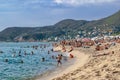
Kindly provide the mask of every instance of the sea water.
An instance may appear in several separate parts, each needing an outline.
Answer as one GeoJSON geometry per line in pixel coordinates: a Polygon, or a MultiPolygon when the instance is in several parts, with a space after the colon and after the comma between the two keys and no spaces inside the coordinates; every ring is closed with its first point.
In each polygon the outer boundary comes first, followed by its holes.
{"type": "Polygon", "coordinates": [[[51,55],[52,56],[57,56],[58,54],[57,52],[53,52],[51,51],[52,47],[51,43],[32,42],[23,42],[19,43],[7,42],[4,42],[0,43],[0,80],[24,80],[28,78],[31,78],[39,74],[41,74],[56,67],[57,61],[56,63],[56,59],[52,59],[51,55]],[[45,60],[44,62],[41,60],[44,56],[45,60]],[[33,47],[37,46],[37,48],[35,48],[33,47]],[[48,53],[49,50],[49,55],[48,53]],[[33,52],[34,54],[31,53],[33,52]]]}

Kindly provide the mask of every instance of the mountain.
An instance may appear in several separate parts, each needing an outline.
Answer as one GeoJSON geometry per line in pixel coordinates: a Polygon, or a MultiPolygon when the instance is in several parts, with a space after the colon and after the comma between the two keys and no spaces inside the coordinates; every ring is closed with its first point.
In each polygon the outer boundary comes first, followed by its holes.
{"type": "Polygon", "coordinates": [[[100,20],[87,21],[85,20],[77,20],[69,19],[63,20],[55,24],[50,26],[38,27],[11,27],[7,28],[4,30],[0,32],[0,41],[30,41],[45,40],[47,39],[52,40],[56,37],[58,37],[62,39],[64,38],[69,39],[69,38],[73,38],[77,35],[80,34],[78,35],[86,37],[91,36],[91,37],[96,36],[100,34],[117,33],[120,31],[120,11],[118,11],[118,12],[108,17],[100,19],[100,20]]]}

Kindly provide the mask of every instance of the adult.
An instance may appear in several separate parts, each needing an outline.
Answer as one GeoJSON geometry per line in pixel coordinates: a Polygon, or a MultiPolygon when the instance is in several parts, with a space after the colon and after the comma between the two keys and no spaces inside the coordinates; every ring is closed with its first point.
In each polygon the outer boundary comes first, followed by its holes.
{"type": "Polygon", "coordinates": [[[58,55],[57,60],[57,66],[62,65],[61,59],[62,61],[62,55],[58,55]]]}

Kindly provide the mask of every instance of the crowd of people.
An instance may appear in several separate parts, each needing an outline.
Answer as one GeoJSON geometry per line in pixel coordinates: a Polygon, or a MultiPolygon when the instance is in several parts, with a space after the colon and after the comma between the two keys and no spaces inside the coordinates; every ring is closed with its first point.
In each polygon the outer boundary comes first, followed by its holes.
{"type": "MultiPolygon", "coordinates": [[[[82,39],[76,40],[77,39],[69,40],[63,40],[59,42],[61,43],[53,43],[53,47],[56,47],[60,45],[62,46],[62,50],[63,52],[67,52],[69,53],[74,50],[74,48],[82,47],[85,48],[89,48],[94,45],[95,47],[95,51],[107,50],[108,49],[112,46],[116,45],[116,43],[120,43],[120,38],[118,37],[115,37],[111,38],[104,38],[106,39],[102,38],[94,39],[95,40],[84,38],[86,39],[82,39]],[[70,46],[70,47],[69,51],[66,51],[66,46],[70,46]]],[[[45,49],[51,45],[42,44],[41,45],[37,46],[39,45],[28,46],[23,48],[32,48],[30,52],[28,53],[25,49],[23,52],[22,48],[18,51],[17,51],[14,49],[13,49],[9,52],[11,52],[11,57],[24,57],[27,55],[28,55],[32,56],[36,54],[34,51],[34,50],[38,50],[38,49],[42,51],[47,50],[45,49]]],[[[56,59],[57,65],[58,66],[62,64],[63,56],[62,54],[58,54],[56,57],[56,55],[52,55],[52,57],[50,54],[51,59],[56,59]]],[[[46,60],[45,56],[44,58],[43,56],[41,59],[42,62],[45,62],[46,60]]],[[[48,50],[47,54],[49,55],[52,51],[53,53],[53,49],[49,50],[48,50]]],[[[4,62],[9,62],[9,60],[10,59],[6,58],[5,57],[4,62]]],[[[74,58],[73,54],[69,54],[70,59],[71,58],[74,58]]],[[[24,59],[23,61],[22,58],[21,59],[19,62],[20,63],[24,64],[22,63],[24,63],[24,59]]],[[[108,54],[110,53],[105,53],[105,55],[108,54]]],[[[4,53],[4,51],[1,52],[4,53]]],[[[114,51],[111,52],[114,53],[114,51]]],[[[40,51],[39,52],[40,54],[40,51]]]]}
{"type": "MultiPolygon", "coordinates": [[[[115,43],[120,43],[120,37],[108,37],[104,38],[97,38],[93,40],[94,39],[86,38],[80,39],[76,40],[78,39],[68,40],[63,40],[59,42],[61,43],[55,44],[53,45],[56,46],[61,45],[62,47],[62,51],[65,52],[66,52],[66,49],[65,45],[66,46],[71,46],[69,51],[67,51],[68,52],[74,51],[73,50],[74,48],[78,48],[81,47],[86,48],[90,48],[91,46],[95,46],[95,49],[93,50],[97,51],[106,50],[110,48],[111,46],[115,46],[117,44],[115,43]]],[[[110,53],[105,53],[103,54],[107,55],[110,53]]],[[[114,53],[114,51],[110,52],[113,53],[114,53]]],[[[71,53],[70,56],[71,58],[71,54],[73,56],[71,53]]],[[[97,55],[99,55],[98,53],[97,55]]]]}
{"type": "MultiPolygon", "coordinates": [[[[111,38],[108,37],[108,38],[103,39],[105,38],[98,38],[93,40],[89,38],[85,38],[77,40],[78,39],[68,40],[62,40],[60,43],[61,46],[62,44],[63,48],[64,50],[65,48],[63,47],[69,45],[67,46],[77,47],[84,47],[85,49],[85,46],[91,47],[90,46],[96,45],[96,50],[100,50],[101,46],[100,45],[104,43],[107,43],[104,45],[104,49],[108,49],[110,46],[111,45],[115,44],[116,43],[120,43],[120,38],[119,37],[115,37],[111,38]]],[[[57,45],[57,44],[56,43],[56,45],[57,45]]]]}
{"type": "MultiPolygon", "coordinates": [[[[27,56],[31,56],[31,57],[35,55],[40,54],[42,53],[47,55],[47,56],[40,56],[39,60],[40,58],[40,62],[46,62],[48,59],[47,60],[48,56],[47,58],[48,55],[50,60],[51,59],[54,59],[52,60],[56,61],[56,65],[58,66],[62,64],[62,61],[64,56],[63,55],[58,53],[54,54],[53,54],[54,52],[53,53],[53,49],[49,48],[50,47],[50,43],[49,45],[47,44],[40,44],[39,46],[37,45],[22,47],[17,49],[15,48],[14,50],[14,48],[10,50],[9,51],[9,55],[11,55],[11,58],[15,60],[12,62],[16,62],[19,63],[24,64],[25,62],[23,58],[25,58],[27,56]],[[17,59],[14,59],[19,57],[20,58],[19,61],[14,61],[17,59]]],[[[4,62],[11,62],[10,58],[9,60],[10,57],[5,57],[4,60],[4,62]]],[[[2,54],[4,54],[4,51],[2,51],[2,54]]]]}

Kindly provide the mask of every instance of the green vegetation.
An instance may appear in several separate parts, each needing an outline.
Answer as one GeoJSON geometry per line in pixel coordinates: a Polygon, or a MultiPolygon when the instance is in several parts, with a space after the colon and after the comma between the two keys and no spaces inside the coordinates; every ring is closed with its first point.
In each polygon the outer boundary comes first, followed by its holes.
{"type": "Polygon", "coordinates": [[[119,34],[120,32],[120,11],[118,11],[118,12],[110,16],[99,20],[91,21],[79,20],[75,20],[69,19],[63,20],[55,24],[56,25],[41,27],[33,27],[35,28],[27,27],[11,27],[4,30],[0,32],[0,41],[28,41],[32,40],[33,41],[50,40],[54,40],[56,37],[60,39],[64,39],[64,38],[66,39],[75,38],[76,35],[79,35],[85,37],[89,37],[87,36],[91,37],[96,36],[100,34],[106,34],[111,33],[115,34],[115,33],[119,34]]]}

